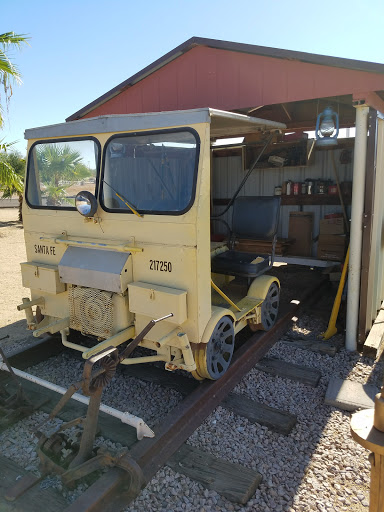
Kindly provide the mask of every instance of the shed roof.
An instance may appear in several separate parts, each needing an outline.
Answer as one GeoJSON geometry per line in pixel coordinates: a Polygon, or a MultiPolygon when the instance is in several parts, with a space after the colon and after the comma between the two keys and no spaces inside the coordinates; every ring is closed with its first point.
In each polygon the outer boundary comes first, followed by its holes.
{"type": "Polygon", "coordinates": [[[120,132],[124,131],[156,129],[189,125],[207,122],[211,124],[210,133],[211,137],[242,135],[254,132],[258,130],[282,129],[287,128],[284,124],[248,116],[241,114],[206,108],[192,110],[171,112],[144,113],[125,115],[108,115],[78,120],[70,124],[64,123],[29,129],[25,130],[25,139],[31,139],[72,136],[80,136],[98,133],[120,132]]]}
{"type": "Polygon", "coordinates": [[[357,91],[384,91],[384,65],[380,64],[246,44],[194,37],[185,42],[67,118],[68,121],[97,115],[186,109],[211,106],[219,109],[228,110],[242,109],[255,106],[273,104],[331,96],[351,94],[357,91]]]}

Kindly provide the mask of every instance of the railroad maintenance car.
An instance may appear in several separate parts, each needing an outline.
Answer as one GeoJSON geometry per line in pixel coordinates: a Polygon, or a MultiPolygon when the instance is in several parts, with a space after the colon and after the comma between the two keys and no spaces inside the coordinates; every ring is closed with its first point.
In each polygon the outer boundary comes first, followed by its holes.
{"type": "Polygon", "coordinates": [[[285,126],[279,123],[207,108],[194,110],[126,115],[110,115],[26,130],[28,153],[23,215],[27,261],[21,264],[23,286],[31,290],[31,298],[24,298],[19,308],[25,310],[28,326],[37,337],[45,333],[60,333],[63,345],[82,352],[83,359],[87,359],[109,347],[117,347],[133,339],[154,319],[159,320],[147,332],[139,345],[149,350],[123,360],[125,365],[163,361],[167,370],[183,369],[198,379],[218,379],[227,371],[233,354],[235,334],[248,325],[254,330],[272,328],[278,314],[280,285],[278,279],[265,273],[273,266],[273,251],[267,255],[236,251],[236,239],[268,239],[274,249],[280,208],[279,196],[255,197],[245,195],[244,184],[256,165],[257,160],[242,173],[243,179],[227,206],[221,208],[229,212],[231,221],[221,223],[229,234],[221,241],[211,241],[212,216],[220,223],[220,212],[213,214],[212,144],[216,139],[254,134],[267,143],[285,126]],[[73,330],[85,337],[69,335],[73,330]]]}

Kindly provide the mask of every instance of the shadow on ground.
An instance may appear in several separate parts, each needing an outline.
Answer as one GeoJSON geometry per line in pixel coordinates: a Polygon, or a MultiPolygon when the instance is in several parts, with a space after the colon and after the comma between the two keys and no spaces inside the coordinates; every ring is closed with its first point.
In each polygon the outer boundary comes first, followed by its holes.
{"type": "Polygon", "coordinates": [[[13,228],[23,229],[23,224],[21,221],[17,220],[14,220],[10,221],[0,221],[0,228],[4,228],[9,227],[7,228],[15,227],[13,228]]]}
{"type": "Polygon", "coordinates": [[[27,320],[24,319],[14,322],[0,328],[0,346],[7,352],[13,351],[19,348],[26,348],[32,343],[36,341],[36,338],[33,337],[32,331],[28,330],[26,321],[27,320]]]}

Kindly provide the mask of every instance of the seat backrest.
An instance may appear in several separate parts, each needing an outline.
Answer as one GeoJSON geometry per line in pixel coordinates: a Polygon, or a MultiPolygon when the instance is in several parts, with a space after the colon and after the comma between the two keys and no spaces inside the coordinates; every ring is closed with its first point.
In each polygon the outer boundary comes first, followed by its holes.
{"type": "Polygon", "coordinates": [[[233,206],[232,229],[232,233],[236,238],[255,239],[261,239],[272,240],[276,235],[278,227],[280,211],[280,196],[247,196],[236,198],[233,206]]]}

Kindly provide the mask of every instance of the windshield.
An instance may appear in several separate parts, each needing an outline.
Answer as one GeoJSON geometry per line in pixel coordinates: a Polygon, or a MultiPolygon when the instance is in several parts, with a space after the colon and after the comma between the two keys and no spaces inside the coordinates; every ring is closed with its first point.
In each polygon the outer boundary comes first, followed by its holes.
{"type": "Polygon", "coordinates": [[[29,152],[27,176],[26,198],[29,206],[36,208],[46,207],[53,209],[75,209],[75,197],[78,192],[86,190],[95,195],[97,170],[99,158],[99,145],[93,140],[77,140],[46,141],[35,143],[29,152]]]}
{"type": "Polygon", "coordinates": [[[113,137],[106,145],[104,153],[104,163],[103,178],[101,186],[101,204],[107,211],[117,211],[132,213],[130,206],[141,213],[174,214],[183,214],[191,205],[194,198],[198,159],[198,135],[193,129],[181,129],[150,133],[131,134],[113,137]]]}

